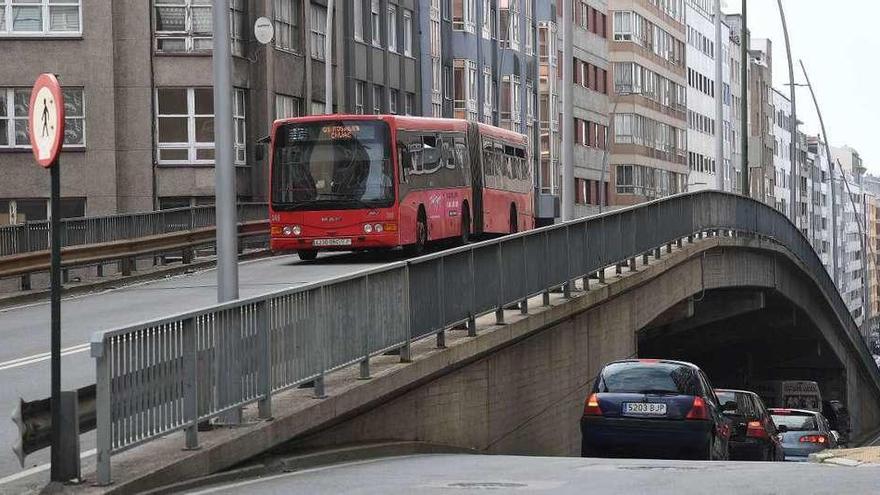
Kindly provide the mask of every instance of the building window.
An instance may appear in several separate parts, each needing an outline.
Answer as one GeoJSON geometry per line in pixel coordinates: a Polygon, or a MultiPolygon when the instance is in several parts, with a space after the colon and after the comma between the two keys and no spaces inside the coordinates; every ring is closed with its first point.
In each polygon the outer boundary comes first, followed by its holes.
{"type": "Polygon", "coordinates": [[[275,94],[275,119],[283,119],[302,116],[302,100],[296,97],[279,94],[275,94]]]}
{"type": "Polygon", "coordinates": [[[26,36],[77,35],[81,34],[82,18],[81,0],[0,0],[0,35],[26,36]]]}
{"type": "MultiPolygon", "coordinates": [[[[153,0],[155,11],[156,52],[171,53],[202,52],[211,50],[213,41],[213,26],[211,1],[206,0],[153,0]]],[[[244,56],[245,34],[246,4],[244,0],[229,0],[230,14],[231,47],[233,55],[244,56]]],[[[57,0],[50,0],[54,4],[57,0]]]]}
{"type": "Polygon", "coordinates": [[[408,10],[403,10],[403,25],[404,33],[403,45],[404,55],[409,57],[413,55],[413,18],[412,20],[413,13],[408,10]]]}
{"type": "Polygon", "coordinates": [[[388,9],[387,23],[388,39],[388,49],[392,52],[397,52],[398,48],[397,39],[397,6],[389,4],[388,9]]]}
{"type": "Polygon", "coordinates": [[[381,105],[382,101],[382,88],[378,86],[373,86],[373,113],[377,115],[382,113],[381,105]]]}
{"type": "Polygon", "coordinates": [[[471,60],[457,59],[453,61],[453,96],[455,117],[474,121],[478,120],[477,113],[477,107],[478,87],[476,63],[471,60]]]}
{"type": "Polygon", "coordinates": [[[519,2],[515,1],[508,2],[508,8],[499,8],[499,23],[501,30],[499,37],[499,41],[502,46],[518,51],[520,44],[520,23],[519,2]]]}
{"type": "Polygon", "coordinates": [[[325,47],[327,15],[327,8],[323,6],[315,4],[311,4],[311,46],[310,53],[311,57],[317,60],[325,60],[325,47]]]}
{"type": "MultiPolygon", "coordinates": [[[[0,88],[0,148],[31,148],[28,132],[28,113],[32,88],[0,88]]],[[[65,127],[64,146],[79,147],[85,146],[85,111],[84,94],[82,88],[67,87],[63,89],[65,113],[65,127]]]]}
{"type": "Polygon", "coordinates": [[[389,114],[398,114],[398,108],[399,94],[398,90],[390,89],[389,92],[389,114]]]}
{"type": "Polygon", "coordinates": [[[246,151],[247,147],[246,138],[246,101],[247,95],[246,90],[235,88],[233,96],[233,109],[234,137],[235,163],[243,165],[246,164],[246,151]]]}
{"type": "Polygon", "coordinates": [[[284,50],[300,53],[302,48],[301,33],[301,0],[274,0],[275,47],[284,50]]]}
{"type": "Polygon", "coordinates": [[[364,101],[365,95],[365,82],[361,81],[355,81],[355,114],[365,114],[365,105],[364,101]]]}
{"type": "Polygon", "coordinates": [[[414,115],[415,99],[415,95],[412,93],[405,93],[405,102],[404,113],[407,115],[414,115]]]}
{"type": "Polygon", "coordinates": [[[380,20],[381,13],[379,0],[371,0],[371,33],[373,46],[381,46],[381,18],[380,20]]]}
{"type": "Polygon", "coordinates": [[[363,0],[352,0],[353,4],[353,9],[352,11],[354,28],[353,31],[354,32],[353,36],[356,41],[363,41],[363,0]]]}
{"type": "Polygon", "coordinates": [[[211,88],[158,88],[156,94],[157,114],[156,118],[157,132],[158,162],[162,164],[214,164],[214,133],[213,92],[211,88]]]}
{"type": "Polygon", "coordinates": [[[476,5],[477,0],[453,0],[452,11],[452,24],[453,30],[464,31],[474,33],[475,31],[476,5]]]}
{"type": "Polygon", "coordinates": [[[491,30],[492,26],[491,17],[492,9],[491,4],[491,0],[482,0],[482,18],[481,27],[482,37],[485,39],[490,39],[492,34],[491,30]]]}
{"type": "Polygon", "coordinates": [[[521,89],[521,84],[518,76],[514,75],[506,75],[502,77],[500,101],[500,115],[501,127],[516,131],[518,131],[521,123],[520,93],[521,89]]]}

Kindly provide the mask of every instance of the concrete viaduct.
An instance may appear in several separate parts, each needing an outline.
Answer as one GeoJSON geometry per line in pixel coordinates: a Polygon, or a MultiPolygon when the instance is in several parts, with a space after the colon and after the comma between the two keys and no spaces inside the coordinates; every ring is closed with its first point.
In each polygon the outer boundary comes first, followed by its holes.
{"type": "MultiPolygon", "coordinates": [[[[371,379],[358,379],[357,370],[347,368],[326,376],[326,398],[315,398],[310,389],[294,389],[273,397],[274,419],[200,433],[200,450],[184,451],[179,433],[113,457],[114,485],[101,490],[124,493],[218,472],[268,451],[286,452],[372,441],[417,441],[486,453],[561,456],[579,456],[580,437],[578,422],[586,393],[600,367],[608,361],[630,357],[684,358],[705,368],[716,387],[748,387],[752,381],[767,378],[815,379],[827,398],[843,400],[851,410],[854,439],[880,428],[880,375],[845,315],[835,310],[830,301],[838,294],[827,294],[813,272],[778,240],[718,232],[663,250],[660,257],[640,259],[616,273],[614,267],[603,271],[604,283],[591,279],[587,290],[578,285],[567,299],[561,292],[531,298],[527,314],[509,309],[501,326],[491,314],[477,319],[478,335],[470,338],[465,330],[448,330],[441,349],[431,337],[412,344],[412,361],[404,364],[393,354],[373,359],[371,379]]],[[[255,407],[247,408],[244,417],[255,417],[255,407]]]]}

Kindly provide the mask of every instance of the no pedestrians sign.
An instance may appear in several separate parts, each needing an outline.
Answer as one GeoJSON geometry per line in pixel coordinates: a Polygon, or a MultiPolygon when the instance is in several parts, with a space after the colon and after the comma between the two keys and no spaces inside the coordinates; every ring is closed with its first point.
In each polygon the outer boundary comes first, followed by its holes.
{"type": "Polygon", "coordinates": [[[51,74],[41,74],[35,83],[31,94],[29,112],[29,128],[30,140],[36,161],[44,168],[52,167],[55,162],[62,148],[64,137],[64,126],[65,120],[63,95],[60,84],[55,76],[51,74]]]}

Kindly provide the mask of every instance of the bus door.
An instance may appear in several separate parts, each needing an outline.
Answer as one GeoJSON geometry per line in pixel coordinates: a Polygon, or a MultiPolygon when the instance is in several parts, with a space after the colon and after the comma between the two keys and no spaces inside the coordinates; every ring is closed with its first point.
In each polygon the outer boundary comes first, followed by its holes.
{"type": "Polygon", "coordinates": [[[472,202],[471,211],[473,232],[478,235],[484,233],[483,177],[483,168],[484,164],[483,147],[478,125],[473,124],[468,127],[468,153],[470,157],[470,176],[472,192],[472,202]]]}

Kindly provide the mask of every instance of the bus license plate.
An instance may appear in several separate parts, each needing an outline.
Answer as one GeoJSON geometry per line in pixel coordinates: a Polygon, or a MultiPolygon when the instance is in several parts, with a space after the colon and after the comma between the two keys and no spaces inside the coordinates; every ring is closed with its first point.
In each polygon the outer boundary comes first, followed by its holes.
{"type": "Polygon", "coordinates": [[[313,246],[349,246],[352,244],[352,240],[349,238],[341,238],[337,239],[315,239],[313,242],[313,246]]]}
{"type": "Polygon", "coordinates": [[[661,416],[665,416],[667,412],[667,405],[664,403],[623,403],[623,415],[642,415],[661,416]]]}

